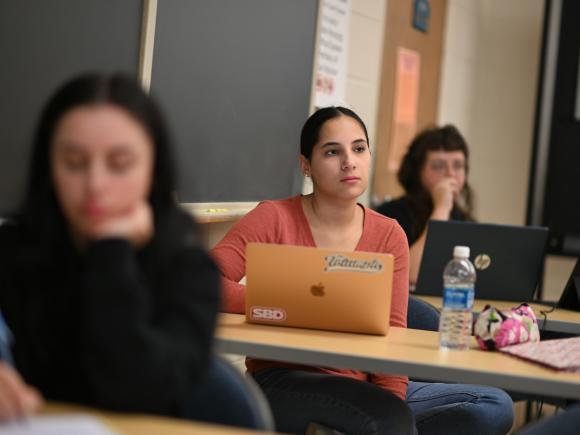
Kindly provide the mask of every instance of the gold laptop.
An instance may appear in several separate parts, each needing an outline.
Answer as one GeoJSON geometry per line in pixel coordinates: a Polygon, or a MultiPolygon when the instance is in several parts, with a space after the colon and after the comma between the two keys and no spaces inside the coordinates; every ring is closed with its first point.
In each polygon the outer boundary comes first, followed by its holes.
{"type": "Polygon", "coordinates": [[[266,324],[374,334],[386,335],[389,327],[394,260],[392,255],[366,252],[344,252],[308,247],[254,243],[248,243],[246,250],[246,318],[248,322],[266,324]]]}

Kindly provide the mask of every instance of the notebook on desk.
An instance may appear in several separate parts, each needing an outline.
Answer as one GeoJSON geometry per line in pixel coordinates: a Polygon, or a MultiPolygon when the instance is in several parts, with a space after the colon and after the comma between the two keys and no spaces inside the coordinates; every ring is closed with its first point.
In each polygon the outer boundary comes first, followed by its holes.
{"type": "Polygon", "coordinates": [[[575,337],[562,339],[548,340],[539,342],[519,344],[502,348],[499,351],[533,362],[546,366],[555,370],[578,373],[580,373],[580,337],[575,337]]]}
{"type": "Polygon", "coordinates": [[[470,246],[470,258],[476,268],[477,278],[475,286],[475,298],[480,299],[505,300],[527,302],[532,300],[542,268],[548,232],[547,228],[474,223],[475,222],[445,221],[429,221],[426,240],[415,291],[416,294],[423,295],[441,296],[443,283],[442,276],[446,264],[452,257],[454,245],[470,246]]]}
{"type": "Polygon", "coordinates": [[[389,327],[394,260],[392,255],[366,252],[343,252],[307,247],[284,245],[249,243],[246,249],[246,318],[248,322],[266,324],[373,334],[386,335],[389,327]]]}

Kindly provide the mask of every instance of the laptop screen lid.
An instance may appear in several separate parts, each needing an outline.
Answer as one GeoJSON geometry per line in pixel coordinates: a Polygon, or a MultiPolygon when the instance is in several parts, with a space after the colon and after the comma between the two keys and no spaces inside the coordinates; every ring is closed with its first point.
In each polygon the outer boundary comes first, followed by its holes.
{"type": "Polygon", "coordinates": [[[562,293],[557,305],[559,309],[560,308],[577,311],[580,311],[580,259],[577,259],[575,266],[562,293]]]}
{"type": "Polygon", "coordinates": [[[247,322],[329,330],[386,335],[389,327],[394,260],[392,255],[366,252],[344,252],[301,246],[249,243],[246,248],[246,318],[247,322]]]}
{"type": "Polygon", "coordinates": [[[547,228],[488,224],[458,221],[439,221],[433,220],[428,223],[426,240],[415,291],[416,294],[441,296],[443,287],[443,269],[452,257],[454,245],[470,246],[470,259],[476,267],[477,278],[475,286],[475,298],[480,299],[507,300],[519,302],[531,301],[537,285],[543,262],[548,232],[547,228]]]}

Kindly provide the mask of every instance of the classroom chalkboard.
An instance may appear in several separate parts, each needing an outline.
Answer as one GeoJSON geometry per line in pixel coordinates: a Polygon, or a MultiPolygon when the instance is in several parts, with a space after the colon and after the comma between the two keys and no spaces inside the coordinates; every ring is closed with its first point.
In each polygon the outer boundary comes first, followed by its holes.
{"type": "Polygon", "coordinates": [[[74,75],[88,70],[111,71],[122,71],[137,76],[142,8],[142,0],[85,0],[81,1],[61,0],[40,1],[34,0],[19,0],[0,2],[0,54],[1,58],[0,79],[0,216],[13,211],[20,202],[26,178],[33,131],[42,106],[59,85],[74,75]]]}
{"type": "Polygon", "coordinates": [[[152,94],[159,99],[167,115],[177,148],[177,160],[180,172],[179,199],[184,202],[252,201],[290,196],[301,190],[301,179],[298,163],[300,128],[308,115],[313,65],[318,2],[311,0],[218,0],[206,1],[173,0],[158,2],[151,86],[152,94]]]}
{"type": "MultiPolygon", "coordinates": [[[[313,65],[318,2],[313,0],[158,0],[152,76],[152,91],[165,110],[175,144],[180,178],[178,196],[183,202],[250,201],[287,196],[301,191],[301,179],[297,162],[300,128],[308,114],[313,65]]],[[[0,84],[0,216],[12,211],[19,205],[24,187],[33,132],[41,107],[57,86],[72,76],[85,71],[123,71],[137,77],[143,5],[143,0],[84,0],[80,2],[65,0],[37,1],[0,2],[0,84]]]]}

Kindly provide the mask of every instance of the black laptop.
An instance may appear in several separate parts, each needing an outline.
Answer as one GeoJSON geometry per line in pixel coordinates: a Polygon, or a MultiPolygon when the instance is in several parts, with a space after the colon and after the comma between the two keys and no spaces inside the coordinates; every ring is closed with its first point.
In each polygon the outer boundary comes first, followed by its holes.
{"type": "Polygon", "coordinates": [[[543,227],[496,225],[457,221],[439,221],[433,220],[428,222],[428,230],[418,278],[415,289],[415,294],[441,296],[443,287],[443,271],[448,261],[452,258],[454,245],[470,246],[470,259],[476,268],[477,278],[475,288],[475,298],[480,299],[507,300],[521,302],[532,300],[543,265],[548,229],[543,227]]]}

